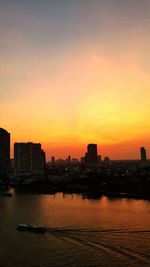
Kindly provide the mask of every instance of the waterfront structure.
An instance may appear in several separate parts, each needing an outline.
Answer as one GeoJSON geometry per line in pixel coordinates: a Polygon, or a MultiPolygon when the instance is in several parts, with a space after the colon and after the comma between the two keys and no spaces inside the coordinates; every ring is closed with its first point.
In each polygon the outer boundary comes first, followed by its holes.
{"type": "Polygon", "coordinates": [[[147,159],[146,153],[146,149],[143,147],[140,148],[141,161],[146,161],[147,159]]]}
{"type": "Polygon", "coordinates": [[[97,155],[98,157],[97,152],[97,144],[88,144],[87,148],[86,159],[86,163],[92,165],[98,164],[97,163],[97,155]]]}
{"type": "Polygon", "coordinates": [[[44,168],[45,154],[42,150],[41,148],[41,144],[37,143],[27,142],[29,143],[15,143],[14,146],[14,174],[16,177],[24,175],[27,176],[32,176],[41,175],[43,172],[44,168]]]}
{"type": "Polygon", "coordinates": [[[10,133],[8,133],[5,129],[1,128],[0,129],[0,178],[4,178],[9,176],[10,168],[10,133]]]}

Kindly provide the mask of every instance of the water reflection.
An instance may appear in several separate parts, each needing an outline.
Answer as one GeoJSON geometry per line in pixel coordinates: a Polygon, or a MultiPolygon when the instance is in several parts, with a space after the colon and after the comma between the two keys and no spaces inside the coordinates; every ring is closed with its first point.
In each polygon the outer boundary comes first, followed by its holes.
{"type": "Polygon", "coordinates": [[[121,198],[110,199],[106,197],[95,199],[84,198],[80,195],[70,195],[59,193],[55,195],[37,195],[18,193],[14,191],[12,198],[0,198],[0,208],[1,218],[0,222],[1,232],[0,236],[1,240],[0,247],[0,264],[10,267],[43,266],[49,267],[50,266],[58,267],[75,265],[83,267],[88,266],[111,266],[112,260],[115,267],[128,266],[144,266],[144,264],[148,264],[150,251],[150,202],[145,200],[136,200],[121,198]],[[21,233],[16,231],[16,226],[21,223],[42,224],[47,227],[47,233],[41,236],[31,233],[21,233]],[[109,261],[111,256],[111,264],[109,261]]]}

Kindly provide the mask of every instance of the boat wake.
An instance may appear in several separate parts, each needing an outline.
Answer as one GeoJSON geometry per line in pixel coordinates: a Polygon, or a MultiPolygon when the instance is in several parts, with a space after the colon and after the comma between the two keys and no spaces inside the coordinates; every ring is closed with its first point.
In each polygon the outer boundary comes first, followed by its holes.
{"type": "Polygon", "coordinates": [[[105,254],[109,255],[110,260],[118,259],[116,260],[124,262],[129,262],[133,264],[133,266],[149,266],[150,262],[150,244],[146,251],[141,249],[143,248],[139,243],[137,246],[136,242],[138,242],[138,236],[142,234],[144,239],[147,237],[146,241],[148,245],[150,240],[149,235],[150,231],[149,229],[145,230],[140,230],[118,229],[110,229],[88,228],[48,228],[46,233],[60,240],[73,246],[78,246],[83,249],[89,250],[89,254],[92,250],[92,254],[94,252],[96,256],[100,255],[105,254]]]}

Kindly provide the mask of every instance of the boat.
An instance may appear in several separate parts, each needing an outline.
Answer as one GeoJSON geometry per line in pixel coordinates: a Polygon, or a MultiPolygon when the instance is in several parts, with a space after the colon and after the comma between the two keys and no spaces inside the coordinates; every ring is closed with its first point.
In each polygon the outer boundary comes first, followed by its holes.
{"type": "Polygon", "coordinates": [[[19,224],[16,229],[20,231],[26,231],[38,233],[45,233],[46,229],[45,226],[39,225],[41,226],[38,226],[30,224],[19,224]]]}

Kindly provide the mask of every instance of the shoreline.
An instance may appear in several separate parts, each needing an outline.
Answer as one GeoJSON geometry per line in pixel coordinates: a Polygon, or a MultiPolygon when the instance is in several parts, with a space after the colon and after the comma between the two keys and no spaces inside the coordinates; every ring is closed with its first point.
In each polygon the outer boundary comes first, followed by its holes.
{"type": "Polygon", "coordinates": [[[15,187],[11,187],[15,189],[17,193],[21,192],[26,193],[40,194],[47,195],[54,195],[58,193],[66,194],[71,195],[75,194],[80,195],[84,198],[93,199],[99,199],[103,197],[106,197],[110,199],[116,198],[121,199],[133,199],[142,200],[146,200],[150,201],[150,196],[146,194],[129,193],[125,193],[119,192],[121,193],[115,192],[96,192],[88,191],[64,190],[48,190],[35,190],[35,188],[31,188],[15,187]]]}

